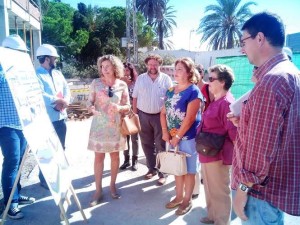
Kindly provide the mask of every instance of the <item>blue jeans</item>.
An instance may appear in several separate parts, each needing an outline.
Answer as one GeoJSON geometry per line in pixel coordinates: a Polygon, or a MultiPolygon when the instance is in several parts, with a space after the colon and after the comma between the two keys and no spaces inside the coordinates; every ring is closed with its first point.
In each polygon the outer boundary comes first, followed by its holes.
{"type": "MultiPolygon", "coordinates": [[[[21,162],[27,146],[27,142],[23,134],[22,130],[15,129],[6,127],[2,127],[0,130],[0,144],[3,156],[3,160],[1,180],[4,198],[4,203],[6,206],[13,187],[13,185],[17,176],[21,162]]],[[[12,199],[11,207],[17,207],[19,197],[19,193],[21,189],[20,180],[19,180],[18,184],[12,199]]]]}
{"type": "Polygon", "coordinates": [[[258,199],[251,196],[249,196],[248,199],[245,209],[246,216],[248,217],[248,221],[242,221],[242,224],[245,225],[283,225],[284,223],[284,215],[282,211],[271,204],[263,200],[258,199]]]}
{"type": "MultiPolygon", "coordinates": [[[[52,122],[54,128],[56,132],[61,144],[64,150],[65,148],[65,141],[67,128],[65,120],[60,120],[58,121],[52,122]]],[[[39,175],[40,182],[45,184],[46,182],[46,181],[41,171],[40,170],[39,175]]]]}

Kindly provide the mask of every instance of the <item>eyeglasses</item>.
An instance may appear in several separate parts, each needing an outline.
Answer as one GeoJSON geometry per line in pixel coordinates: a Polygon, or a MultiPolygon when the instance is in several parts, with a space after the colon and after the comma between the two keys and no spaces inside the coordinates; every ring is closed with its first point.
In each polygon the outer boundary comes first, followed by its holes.
{"type": "Polygon", "coordinates": [[[112,87],[109,86],[108,91],[108,95],[110,98],[114,96],[113,95],[112,87]]]}
{"type": "Polygon", "coordinates": [[[240,46],[243,47],[245,46],[245,40],[252,38],[252,36],[248,36],[250,37],[247,37],[243,39],[240,40],[240,46]]]}
{"type": "Polygon", "coordinates": [[[218,78],[210,77],[208,78],[209,82],[214,82],[212,81],[218,80],[218,78]]]}

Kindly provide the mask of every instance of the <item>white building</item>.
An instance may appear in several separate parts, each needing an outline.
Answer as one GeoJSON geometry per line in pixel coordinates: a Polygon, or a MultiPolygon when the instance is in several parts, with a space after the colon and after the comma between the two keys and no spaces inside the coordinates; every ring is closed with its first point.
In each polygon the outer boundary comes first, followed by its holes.
{"type": "Polygon", "coordinates": [[[30,49],[31,58],[34,60],[34,53],[41,44],[41,11],[39,6],[32,0],[0,0],[0,43],[9,35],[13,33],[19,34],[23,39],[30,49]],[[28,39],[28,32],[29,34],[29,41],[25,39],[28,39]]]}
{"type": "Polygon", "coordinates": [[[236,48],[232,49],[228,49],[212,51],[202,51],[198,52],[190,51],[182,49],[178,50],[158,50],[148,52],[151,53],[157,54],[163,56],[172,56],[176,58],[189,57],[193,60],[194,60],[195,64],[201,64],[206,68],[207,68],[215,64],[216,64],[216,58],[221,57],[239,56],[242,55],[240,48],[236,48]]]}

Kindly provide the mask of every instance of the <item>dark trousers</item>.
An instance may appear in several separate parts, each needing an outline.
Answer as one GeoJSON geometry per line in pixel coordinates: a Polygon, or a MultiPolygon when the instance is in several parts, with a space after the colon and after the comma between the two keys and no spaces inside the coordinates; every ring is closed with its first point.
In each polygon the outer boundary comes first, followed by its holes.
{"type": "MultiPolygon", "coordinates": [[[[65,120],[60,120],[58,121],[52,122],[54,128],[56,132],[62,146],[65,151],[65,144],[66,134],[67,128],[65,120]]],[[[41,183],[46,183],[45,179],[41,171],[39,173],[39,178],[41,183]]]]}
{"type": "MultiPolygon", "coordinates": [[[[161,151],[165,151],[165,141],[162,140],[162,130],[160,120],[160,114],[148,114],[141,111],[138,112],[138,113],[141,125],[141,128],[140,135],[142,147],[146,158],[147,164],[149,171],[153,171],[157,169],[155,169],[156,161],[156,157],[157,153],[161,151]]],[[[165,174],[159,173],[159,177],[165,177],[165,174]]]]}
{"type": "Polygon", "coordinates": [[[128,149],[123,152],[124,156],[125,156],[129,157],[130,155],[130,151],[129,153],[130,147],[130,140],[131,138],[132,150],[132,156],[138,156],[139,151],[138,142],[138,134],[135,134],[131,135],[127,135],[127,143],[128,149]]]}
{"type": "MultiPolygon", "coordinates": [[[[15,129],[6,127],[2,127],[0,130],[0,144],[3,156],[3,160],[1,180],[4,198],[4,204],[6,205],[12,190],[21,162],[27,146],[27,142],[23,134],[22,130],[15,129]]],[[[12,199],[11,207],[17,207],[18,203],[19,193],[21,189],[20,180],[19,180],[18,184],[12,199]]]]}

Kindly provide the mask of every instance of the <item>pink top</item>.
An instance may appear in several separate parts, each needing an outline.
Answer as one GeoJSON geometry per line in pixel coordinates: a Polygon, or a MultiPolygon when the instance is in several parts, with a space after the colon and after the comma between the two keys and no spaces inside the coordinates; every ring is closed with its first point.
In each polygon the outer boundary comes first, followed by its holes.
{"type": "MultiPolygon", "coordinates": [[[[229,105],[235,100],[230,92],[227,92],[226,96],[221,98],[216,101],[212,101],[202,115],[202,131],[209,132],[217,134],[226,135],[226,138],[224,143],[223,148],[217,155],[213,157],[209,157],[199,154],[199,158],[201,163],[206,163],[215,161],[222,160],[225,165],[232,165],[233,143],[234,139],[235,140],[237,128],[232,124],[232,122],[227,119],[227,114],[230,112],[229,105]]],[[[200,132],[200,125],[198,132],[200,132]]]]}

